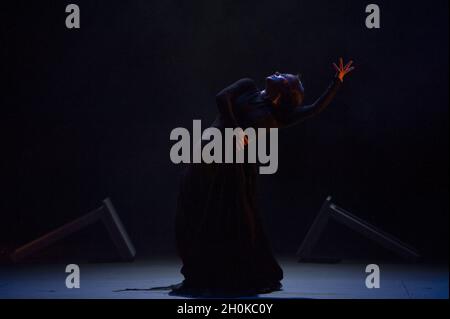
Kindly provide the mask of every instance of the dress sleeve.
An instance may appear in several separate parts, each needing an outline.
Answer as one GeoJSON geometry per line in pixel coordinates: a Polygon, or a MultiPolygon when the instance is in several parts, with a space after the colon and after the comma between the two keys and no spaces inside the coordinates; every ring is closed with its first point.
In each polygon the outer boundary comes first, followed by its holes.
{"type": "Polygon", "coordinates": [[[331,103],[342,84],[342,82],[337,78],[335,78],[328,87],[325,91],[313,104],[305,106],[300,106],[295,108],[289,112],[284,112],[281,114],[277,115],[277,120],[282,127],[288,127],[299,123],[308,118],[318,114],[322,111],[331,103]]]}
{"type": "Polygon", "coordinates": [[[237,97],[249,91],[258,90],[253,80],[248,78],[244,78],[236,82],[224,89],[216,95],[216,103],[219,110],[220,114],[224,117],[225,121],[234,127],[238,127],[238,122],[235,115],[235,101],[237,97]]]}

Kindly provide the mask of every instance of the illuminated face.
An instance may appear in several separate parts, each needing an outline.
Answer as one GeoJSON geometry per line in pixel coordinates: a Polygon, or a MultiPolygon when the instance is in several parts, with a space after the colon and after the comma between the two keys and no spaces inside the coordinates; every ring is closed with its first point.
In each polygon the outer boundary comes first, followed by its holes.
{"type": "Polygon", "coordinates": [[[298,106],[303,103],[304,95],[304,89],[302,83],[297,75],[287,74],[283,74],[276,72],[266,78],[266,94],[272,99],[276,101],[280,100],[280,99],[294,106],[298,106]]]}
{"type": "Polygon", "coordinates": [[[285,74],[278,73],[280,72],[275,72],[275,73],[267,77],[268,80],[275,81],[285,81],[286,79],[284,75],[285,74]]]}

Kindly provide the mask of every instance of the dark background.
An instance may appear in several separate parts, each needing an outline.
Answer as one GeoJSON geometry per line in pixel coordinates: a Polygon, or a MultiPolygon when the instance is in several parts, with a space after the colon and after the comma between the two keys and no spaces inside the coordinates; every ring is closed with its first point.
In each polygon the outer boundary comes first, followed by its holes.
{"type": "MultiPolygon", "coordinates": [[[[65,29],[65,7],[70,1],[1,1],[1,165],[0,244],[15,247],[97,207],[104,197],[110,196],[140,253],[174,253],[173,225],[179,177],[182,167],[171,163],[169,134],[174,127],[192,128],[192,119],[202,119],[205,126],[216,116],[215,93],[241,77],[252,77],[262,87],[264,77],[276,71],[302,74],[308,102],[312,102],[326,87],[334,74],[331,64],[340,56],[354,60],[357,68],[346,80],[342,92],[325,112],[299,126],[280,132],[279,170],[276,175],[260,177],[260,203],[268,234],[276,253],[294,254],[326,195],[332,195],[337,204],[418,248],[427,259],[448,259],[448,1],[375,1],[381,8],[381,30],[369,30],[364,26],[366,1],[210,1],[111,1],[75,0],[81,10],[81,30],[65,29]]],[[[325,238],[330,246],[348,251],[360,251],[362,241],[348,238],[347,230],[331,227],[325,238]]]]}

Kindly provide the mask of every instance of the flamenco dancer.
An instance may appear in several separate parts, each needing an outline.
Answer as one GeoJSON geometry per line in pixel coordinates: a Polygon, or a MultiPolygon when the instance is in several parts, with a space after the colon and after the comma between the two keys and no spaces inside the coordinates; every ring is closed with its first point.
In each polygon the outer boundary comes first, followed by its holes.
{"type": "MultiPolygon", "coordinates": [[[[178,197],[176,220],[176,235],[177,249],[183,264],[181,271],[185,278],[183,282],[172,287],[172,295],[205,297],[210,296],[241,296],[262,294],[280,290],[283,272],[273,255],[263,229],[255,200],[257,169],[257,164],[245,163],[211,163],[188,164],[183,174],[178,197]]],[[[246,78],[238,81],[221,91],[215,98],[219,112],[212,126],[222,130],[226,128],[281,128],[293,125],[319,113],[328,106],[343,83],[345,76],[353,70],[352,61],[345,65],[340,57],[338,65],[333,63],[336,73],[331,83],[324,93],[313,104],[304,106],[304,89],[301,81],[297,75],[276,73],[267,77],[265,88],[259,91],[253,80],[246,78]]],[[[244,137],[241,145],[246,145],[249,141],[244,137]]]]}

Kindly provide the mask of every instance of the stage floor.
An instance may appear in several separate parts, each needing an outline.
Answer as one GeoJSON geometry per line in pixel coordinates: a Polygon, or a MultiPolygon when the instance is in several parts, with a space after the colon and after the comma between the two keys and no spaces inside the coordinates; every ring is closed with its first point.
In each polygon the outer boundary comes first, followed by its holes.
{"type": "MultiPolygon", "coordinates": [[[[150,291],[149,288],[169,285],[181,282],[183,276],[179,273],[180,263],[176,258],[152,258],[128,263],[110,263],[80,264],[80,289],[68,289],[65,285],[65,264],[41,265],[0,265],[0,299],[16,298],[49,299],[63,298],[67,299],[82,298],[158,299],[177,298],[168,295],[168,291],[150,291]]],[[[262,295],[263,298],[314,299],[369,299],[376,298],[388,299],[392,298],[413,299],[433,298],[448,299],[449,293],[448,265],[392,264],[380,263],[380,289],[368,289],[365,285],[366,275],[365,271],[366,263],[357,263],[345,262],[337,264],[301,264],[290,258],[281,258],[280,263],[284,270],[283,290],[267,295],[262,295]]]]}

